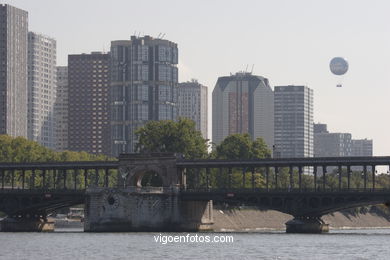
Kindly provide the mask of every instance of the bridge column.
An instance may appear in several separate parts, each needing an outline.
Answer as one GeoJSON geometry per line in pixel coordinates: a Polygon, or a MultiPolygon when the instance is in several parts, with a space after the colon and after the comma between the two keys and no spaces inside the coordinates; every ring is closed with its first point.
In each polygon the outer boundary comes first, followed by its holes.
{"type": "Polygon", "coordinates": [[[177,174],[179,177],[181,187],[185,190],[187,189],[187,170],[184,168],[179,168],[178,166],[177,170],[177,174]]]}
{"type": "Polygon", "coordinates": [[[78,189],[77,188],[77,171],[79,171],[75,168],[74,170],[73,168],[73,172],[74,186],[74,190],[78,189]]]}
{"type": "Polygon", "coordinates": [[[15,174],[15,170],[13,170],[15,169],[11,170],[11,188],[14,189],[14,182],[15,174]]]}
{"type": "Polygon", "coordinates": [[[293,177],[293,166],[289,166],[289,182],[290,182],[289,186],[289,190],[293,189],[294,188],[293,177]]]}
{"type": "Polygon", "coordinates": [[[225,177],[223,180],[223,184],[222,185],[223,171],[224,169],[220,167],[219,166],[218,171],[219,171],[217,180],[217,184],[220,188],[223,185],[224,188],[226,188],[226,181],[225,177]]]}
{"type": "Polygon", "coordinates": [[[34,189],[35,187],[35,175],[36,173],[34,168],[32,171],[32,173],[30,181],[30,189],[34,189]]]}
{"type": "Polygon", "coordinates": [[[23,169],[22,172],[22,189],[26,188],[25,187],[25,169],[23,169]]]}
{"type": "Polygon", "coordinates": [[[245,188],[246,178],[246,167],[244,167],[242,171],[242,187],[245,188]]]}
{"type": "Polygon", "coordinates": [[[228,185],[230,189],[232,186],[232,169],[230,166],[228,169],[228,180],[229,184],[228,185]]]}
{"type": "Polygon", "coordinates": [[[252,190],[256,189],[255,188],[255,168],[253,167],[251,171],[251,176],[252,190]]]}
{"type": "Polygon", "coordinates": [[[5,183],[5,181],[4,170],[1,170],[1,185],[2,189],[4,189],[5,183]]]}
{"type": "Polygon", "coordinates": [[[275,189],[279,188],[278,187],[278,176],[279,168],[277,167],[273,168],[275,169],[275,189]]]}
{"type": "Polygon", "coordinates": [[[96,187],[98,186],[99,176],[99,169],[97,168],[95,168],[95,178],[94,183],[96,187]]]}
{"type": "Polygon", "coordinates": [[[66,189],[67,188],[66,185],[67,173],[67,169],[64,169],[63,172],[63,188],[66,189]]]}
{"type": "Polygon", "coordinates": [[[302,188],[302,172],[303,174],[302,166],[299,166],[299,170],[298,168],[299,172],[299,189],[301,192],[302,188]]]}
{"type": "Polygon", "coordinates": [[[266,171],[266,189],[268,192],[269,188],[269,168],[267,165],[265,169],[266,171]]]}
{"type": "Polygon", "coordinates": [[[364,190],[366,190],[367,186],[367,167],[365,164],[363,167],[364,181],[364,190]]]}
{"type": "Polygon", "coordinates": [[[342,167],[340,164],[338,167],[338,185],[340,191],[342,188],[342,167]]]}
{"type": "Polygon", "coordinates": [[[350,184],[351,170],[349,164],[347,167],[347,187],[348,191],[350,188],[350,184]]]}
{"type": "Polygon", "coordinates": [[[108,177],[109,173],[109,169],[107,168],[105,168],[105,176],[104,183],[104,187],[108,187],[109,185],[109,178],[108,177]]]}
{"type": "Polygon", "coordinates": [[[45,190],[46,187],[46,169],[42,169],[42,185],[45,190]]]}
{"type": "Polygon", "coordinates": [[[372,189],[375,190],[375,173],[376,169],[375,171],[376,166],[374,165],[372,165],[372,189]]]}
{"type": "Polygon", "coordinates": [[[314,190],[317,191],[317,165],[315,165],[313,170],[314,172],[313,171],[314,177],[314,190]]]}
{"type": "Polygon", "coordinates": [[[323,185],[323,190],[325,190],[326,179],[327,167],[328,166],[322,166],[323,170],[323,183],[322,187],[323,185]]]}
{"type": "Polygon", "coordinates": [[[195,181],[194,188],[196,189],[200,187],[200,182],[199,178],[200,174],[200,170],[201,169],[197,168],[195,170],[195,181]]]}
{"type": "Polygon", "coordinates": [[[317,217],[309,216],[311,217],[303,216],[299,216],[285,223],[286,227],[286,233],[324,233],[329,232],[329,224],[327,224],[320,218],[322,217],[315,216],[317,217]]]}
{"type": "Polygon", "coordinates": [[[208,191],[210,188],[210,168],[206,168],[206,185],[208,191]]]}
{"type": "Polygon", "coordinates": [[[84,188],[86,189],[88,186],[88,170],[87,169],[83,169],[84,173],[84,188]]]}

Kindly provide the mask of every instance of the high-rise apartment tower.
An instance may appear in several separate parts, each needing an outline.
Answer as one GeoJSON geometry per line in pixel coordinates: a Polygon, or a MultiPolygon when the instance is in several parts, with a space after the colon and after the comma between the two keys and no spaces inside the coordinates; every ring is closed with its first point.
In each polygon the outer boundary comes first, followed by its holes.
{"type": "Polygon", "coordinates": [[[199,83],[195,79],[190,82],[184,82],[179,84],[179,93],[178,97],[179,111],[179,116],[181,117],[188,118],[194,121],[196,125],[196,129],[202,133],[203,138],[208,139],[208,126],[207,128],[208,120],[208,91],[207,87],[199,83]]]}
{"type": "Polygon", "coordinates": [[[166,40],[153,38],[149,36],[140,37],[132,36],[130,40],[111,41],[111,84],[110,88],[111,108],[111,135],[112,155],[116,156],[121,153],[131,152],[135,152],[138,142],[135,132],[147,122],[151,120],[176,120],[178,115],[178,109],[177,105],[178,99],[178,71],[177,67],[178,59],[178,49],[176,43],[166,40]]]}
{"type": "Polygon", "coordinates": [[[48,148],[55,149],[56,147],[54,104],[56,99],[56,91],[57,87],[56,82],[56,41],[52,38],[41,34],[30,32],[28,34],[28,139],[35,141],[48,148]]]}
{"type": "Polygon", "coordinates": [[[212,131],[212,141],[217,145],[226,137],[231,134],[240,133],[249,133],[253,140],[261,136],[271,150],[274,143],[274,95],[267,78],[253,75],[250,73],[241,72],[234,75],[219,78],[213,91],[212,98],[212,114],[213,118],[212,131]]]}
{"type": "Polygon", "coordinates": [[[68,55],[68,82],[69,86],[68,91],[68,146],[69,150],[78,151],[84,151],[95,154],[110,154],[109,103],[109,54],[105,54],[98,52],[93,52],[90,54],[68,55]]]}
{"type": "Polygon", "coordinates": [[[0,134],[7,134],[13,136],[18,136],[27,137],[27,52],[28,20],[28,13],[25,11],[6,4],[0,4],[0,134]]]}
{"type": "Polygon", "coordinates": [[[56,123],[56,151],[63,151],[68,149],[68,66],[57,66],[57,93],[56,100],[54,108],[55,119],[56,123]]]}
{"type": "Polygon", "coordinates": [[[274,157],[289,158],[313,157],[313,91],[309,88],[305,86],[290,86],[276,86],[274,90],[275,138],[274,157]]]}

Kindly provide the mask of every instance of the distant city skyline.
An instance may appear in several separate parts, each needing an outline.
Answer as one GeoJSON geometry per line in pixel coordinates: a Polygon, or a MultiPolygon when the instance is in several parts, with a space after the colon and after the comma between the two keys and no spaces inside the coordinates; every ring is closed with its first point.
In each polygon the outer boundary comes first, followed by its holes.
{"type": "MultiPolygon", "coordinates": [[[[58,44],[58,65],[66,65],[67,54],[89,53],[95,50],[109,51],[110,41],[117,39],[127,39],[134,34],[157,36],[161,33],[165,38],[177,43],[180,51],[179,70],[179,83],[195,78],[209,87],[209,97],[218,77],[246,69],[250,71],[254,63],[253,73],[268,78],[271,86],[284,85],[306,85],[315,91],[314,111],[314,122],[326,122],[331,132],[351,132],[357,139],[366,138],[375,140],[374,155],[390,155],[390,137],[387,133],[387,129],[390,125],[384,118],[390,93],[390,78],[386,75],[390,68],[390,17],[386,14],[390,7],[390,3],[386,1],[328,1],[319,3],[307,0],[287,1],[184,1],[116,1],[114,6],[105,1],[87,1],[9,0],[1,3],[7,3],[29,12],[29,30],[43,33],[55,37],[58,44]],[[329,60],[336,56],[342,56],[348,60],[350,69],[344,77],[336,77],[329,72],[329,60]],[[129,13],[133,6],[137,6],[137,12],[129,13]],[[337,83],[343,83],[343,88],[336,88],[337,83]],[[259,15],[259,10],[268,10],[259,15]]],[[[210,115],[209,120],[209,137],[212,132],[210,115]]]]}

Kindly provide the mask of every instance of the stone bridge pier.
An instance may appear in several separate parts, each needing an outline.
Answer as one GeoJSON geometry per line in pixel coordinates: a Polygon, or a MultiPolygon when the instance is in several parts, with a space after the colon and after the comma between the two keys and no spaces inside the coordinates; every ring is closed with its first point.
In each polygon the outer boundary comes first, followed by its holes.
{"type": "Polygon", "coordinates": [[[185,186],[185,174],[176,167],[176,156],[172,154],[157,153],[159,154],[124,154],[119,157],[118,188],[102,188],[92,187],[87,190],[84,230],[88,232],[141,231],[162,231],[171,232],[210,230],[213,223],[212,208],[212,201],[181,200],[180,189],[185,186]],[[143,179],[152,176],[157,176],[162,185],[155,187],[148,185],[143,185],[143,179]]]}

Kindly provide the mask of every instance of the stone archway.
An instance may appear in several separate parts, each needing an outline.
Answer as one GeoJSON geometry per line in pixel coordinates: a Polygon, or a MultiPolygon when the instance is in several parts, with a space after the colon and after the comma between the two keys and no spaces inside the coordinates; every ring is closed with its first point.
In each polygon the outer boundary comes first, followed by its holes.
{"type": "Polygon", "coordinates": [[[166,169],[152,165],[140,165],[130,170],[129,175],[128,175],[126,180],[126,184],[127,186],[131,186],[142,187],[142,181],[145,176],[149,173],[153,173],[157,175],[161,181],[162,186],[170,186],[167,182],[166,173],[166,169]]]}
{"type": "Polygon", "coordinates": [[[119,187],[127,186],[138,187],[142,187],[142,180],[148,173],[153,172],[161,181],[163,187],[168,187],[182,184],[182,177],[178,170],[176,166],[176,157],[174,154],[160,153],[154,153],[150,154],[122,154],[119,158],[119,169],[118,176],[119,180],[118,183],[119,187]]]}

